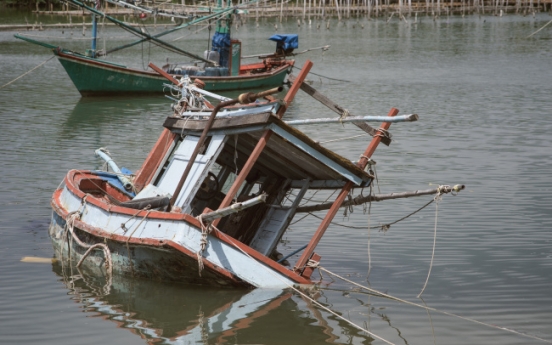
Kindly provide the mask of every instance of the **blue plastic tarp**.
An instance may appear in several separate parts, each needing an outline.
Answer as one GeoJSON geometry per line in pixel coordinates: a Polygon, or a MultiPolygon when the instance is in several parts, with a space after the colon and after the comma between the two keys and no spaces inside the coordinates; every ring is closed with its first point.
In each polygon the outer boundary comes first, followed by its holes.
{"type": "MultiPolygon", "coordinates": [[[[125,190],[125,189],[121,182],[115,173],[103,171],[96,170],[95,169],[94,174],[101,178],[103,180],[109,183],[116,188],[122,192],[126,194],[132,198],[135,196],[135,193],[131,191],[131,192],[125,190]]],[[[132,173],[130,170],[124,167],[121,167],[121,173],[125,174],[126,175],[131,175],[132,173]]]]}
{"type": "Polygon", "coordinates": [[[217,51],[220,57],[219,60],[219,65],[223,67],[228,67],[229,52],[231,43],[230,33],[224,33],[216,32],[212,39],[212,50],[217,51]]]}
{"type": "Polygon", "coordinates": [[[272,36],[268,39],[277,42],[277,46],[278,48],[282,48],[284,50],[293,49],[297,49],[298,47],[298,35],[296,34],[276,34],[272,36]]]}

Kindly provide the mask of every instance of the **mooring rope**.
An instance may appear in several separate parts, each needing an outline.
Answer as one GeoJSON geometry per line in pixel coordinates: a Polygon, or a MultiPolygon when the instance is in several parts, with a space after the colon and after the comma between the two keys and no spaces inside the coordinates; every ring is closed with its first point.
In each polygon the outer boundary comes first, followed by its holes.
{"type": "Polygon", "coordinates": [[[35,70],[43,65],[55,57],[55,55],[52,55],[51,57],[46,60],[30,70],[26,72],[20,76],[5,84],[1,86],[0,85],[0,89],[1,89],[11,84],[21,78],[35,70]]]}
{"type": "Polygon", "coordinates": [[[543,29],[547,26],[552,23],[552,19],[540,28],[525,38],[529,38],[531,37],[542,30],[543,29]]]}
{"type": "MultiPolygon", "coordinates": [[[[390,226],[395,224],[403,220],[408,218],[413,215],[419,212],[435,201],[433,199],[418,209],[411,213],[393,222],[384,224],[383,225],[371,226],[371,229],[379,229],[385,232],[385,231],[389,230],[390,226]]],[[[332,221],[331,224],[334,225],[345,228],[354,229],[366,229],[366,227],[364,226],[351,226],[335,222],[332,221]]],[[[308,212],[308,215],[310,215],[321,220],[323,220],[323,218],[311,212],[308,212]]],[[[305,217],[301,218],[302,219],[305,217]]]]}
{"type": "Polygon", "coordinates": [[[152,210],[150,209],[151,207],[151,205],[147,205],[147,206],[135,213],[132,218],[131,218],[126,222],[121,224],[121,227],[134,217],[139,213],[143,211],[146,211],[146,214],[142,218],[139,223],[135,226],[134,230],[128,235],[126,242],[128,243],[130,240],[130,239],[139,227],[144,221],[148,216],[152,210]]]}
{"type": "MultiPolygon", "coordinates": [[[[370,275],[372,266],[371,261],[371,233],[370,229],[371,229],[370,225],[371,215],[371,205],[372,203],[370,199],[369,203],[367,213],[368,211],[367,224],[367,232],[368,230],[367,237],[368,237],[367,242],[368,265],[368,267],[367,278],[370,275]]],[[[373,189],[372,184],[370,184],[370,195],[372,195],[372,191],[373,189]]],[[[361,190],[361,194],[362,196],[362,192],[361,190]]]]}
{"type": "MultiPolygon", "coordinates": [[[[81,40],[89,41],[92,39],[88,37],[83,38],[77,37],[56,36],[39,35],[35,35],[26,33],[25,34],[21,36],[28,37],[32,37],[44,39],[66,39],[78,41],[81,40]]],[[[106,37],[104,38],[112,40],[119,39],[127,39],[133,37],[133,36],[128,35],[124,36],[120,35],[122,36],[113,36],[106,37]]],[[[76,26],[75,24],[73,27],[68,27],[72,28],[76,26]]]]}
{"type": "MultiPolygon", "coordinates": [[[[306,294],[294,286],[290,284],[279,275],[274,272],[263,265],[260,266],[266,270],[289,288],[318,306],[320,308],[326,311],[331,314],[335,317],[341,320],[359,330],[366,333],[371,336],[384,342],[391,345],[395,345],[395,344],[377,335],[345,318],[322,304],[306,294]]],[[[233,244],[235,248],[242,252],[243,254],[251,259],[256,260],[235,243],[233,238],[227,235],[221,231],[217,228],[213,226],[214,229],[216,230],[231,243],[233,244]]]]}
{"type": "Polygon", "coordinates": [[[204,269],[203,260],[202,254],[206,248],[208,243],[207,236],[212,232],[213,226],[209,222],[206,226],[204,222],[203,223],[202,214],[195,218],[199,221],[201,228],[202,232],[202,236],[200,242],[200,248],[197,252],[198,270],[199,275],[201,278],[201,271],[204,269]]]}
{"type": "Polygon", "coordinates": [[[357,283],[341,276],[326,269],[318,265],[318,269],[336,277],[342,280],[360,288],[383,297],[413,306],[421,308],[426,310],[435,312],[443,314],[449,316],[459,318],[463,320],[467,321],[488,327],[502,330],[518,335],[525,337],[534,339],[548,343],[552,344],[552,340],[547,340],[531,334],[521,332],[505,327],[503,327],[479,321],[475,319],[444,311],[435,308],[429,307],[402,299],[357,283]]]}
{"type": "Polygon", "coordinates": [[[110,251],[107,245],[102,243],[97,243],[93,245],[88,244],[79,239],[76,235],[74,231],[74,222],[78,219],[80,219],[82,213],[81,206],[83,211],[86,200],[87,194],[83,199],[82,203],[78,210],[69,214],[66,219],[66,232],[71,232],[71,239],[75,239],[78,245],[84,248],[87,248],[87,250],[83,255],[75,267],[80,267],[85,258],[90,254],[93,249],[100,248],[103,250],[106,262],[106,267],[108,275],[111,277],[113,268],[110,251]]]}
{"type": "MultiPolygon", "coordinates": [[[[350,82],[349,80],[345,80],[341,79],[333,78],[318,74],[311,71],[310,70],[309,74],[315,75],[319,77],[331,80],[345,82],[350,82]]],[[[293,68],[300,70],[302,69],[296,66],[293,66],[293,68]]]]}
{"type": "Polygon", "coordinates": [[[333,142],[341,141],[345,140],[354,139],[360,137],[366,136],[368,134],[361,134],[359,135],[358,135],[347,137],[340,138],[326,141],[319,142],[319,144],[323,144],[333,142]]]}
{"type": "MultiPolygon", "coordinates": [[[[307,214],[296,221],[290,224],[289,226],[293,225],[299,222],[308,216],[312,214],[311,213],[307,213],[307,214]]],[[[327,202],[336,192],[336,190],[334,190],[326,199],[323,203],[327,202]]],[[[310,202],[316,193],[318,193],[318,189],[311,197],[311,198],[306,201],[309,202],[310,202]]],[[[291,195],[291,192],[290,193],[291,195]]],[[[289,198],[288,199],[289,201],[289,198]]]]}
{"type": "Polygon", "coordinates": [[[433,200],[435,201],[436,206],[435,213],[435,217],[434,234],[433,243],[432,254],[429,268],[427,277],[423,287],[417,297],[420,298],[425,289],[427,285],[433,264],[436,244],[437,227],[438,213],[438,205],[439,203],[442,199],[441,188],[444,186],[440,186],[437,190],[437,194],[435,196],[433,200]]]}

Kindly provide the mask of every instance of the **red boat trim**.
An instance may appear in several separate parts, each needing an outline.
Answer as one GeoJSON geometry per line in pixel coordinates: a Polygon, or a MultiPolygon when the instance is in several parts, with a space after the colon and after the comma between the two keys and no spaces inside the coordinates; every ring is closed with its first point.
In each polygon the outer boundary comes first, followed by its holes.
{"type": "MultiPolygon", "coordinates": [[[[81,178],[91,177],[98,178],[88,170],[70,170],[65,177],[65,184],[67,189],[82,200],[86,196],[86,202],[111,213],[123,214],[140,218],[169,220],[186,222],[199,229],[201,228],[200,222],[195,218],[189,214],[175,213],[171,213],[156,211],[139,211],[120,206],[107,204],[106,202],[91,195],[83,192],[75,185],[76,175],[82,175],[81,178]]],[[[300,276],[295,272],[284,267],[260,253],[248,246],[236,240],[217,230],[213,230],[210,234],[223,242],[245,253],[271,269],[285,276],[291,280],[299,284],[313,284],[310,280],[300,276]]],[[[63,208],[58,200],[61,189],[54,193],[52,200],[52,206],[56,209],[63,210],[65,217],[68,213],[63,208]]],[[[106,232],[101,229],[93,231],[99,231],[98,236],[102,236],[114,240],[119,236],[106,232]]],[[[149,240],[141,239],[136,243],[148,243],[149,240]]],[[[163,241],[163,243],[170,244],[170,242],[177,246],[181,246],[176,243],[171,241],[163,241]]],[[[129,239],[123,236],[124,242],[129,239]]],[[[155,242],[161,242],[158,240],[151,240],[155,242]]],[[[86,228],[90,226],[85,224],[86,228]]]]}
{"type": "MultiPolygon", "coordinates": [[[[60,58],[71,60],[77,60],[83,63],[99,66],[119,71],[126,73],[147,75],[154,78],[166,80],[164,77],[155,72],[140,70],[128,67],[124,67],[113,64],[106,61],[97,61],[91,58],[86,58],[64,52],[61,50],[56,52],[56,55],[60,58]]],[[[283,69],[287,69],[294,64],[294,60],[285,60],[290,61],[280,67],[274,68],[271,71],[254,74],[241,74],[237,76],[222,76],[224,77],[201,76],[200,79],[205,81],[218,80],[229,80],[229,81],[253,79],[269,75],[274,75],[280,73],[283,69]]],[[[247,70],[249,65],[244,65],[240,68],[247,70]]],[[[192,80],[196,78],[192,78],[192,80]]]]}
{"type": "MultiPolygon", "coordinates": [[[[165,241],[148,238],[146,239],[134,238],[122,235],[119,235],[107,232],[102,229],[87,224],[77,219],[73,224],[79,229],[85,231],[90,234],[102,238],[106,238],[110,240],[122,243],[128,243],[136,245],[144,245],[161,248],[162,247],[168,246],[192,258],[197,259],[197,254],[175,242],[170,240],[165,241]]],[[[213,271],[227,278],[237,285],[243,285],[244,281],[229,271],[202,258],[203,265],[213,271]]],[[[51,204],[55,212],[61,217],[66,220],[69,215],[69,212],[59,205],[59,198],[62,191],[59,190],[54,193],[51,204]]]]}
{"type": "Polygon", "coordinates": [[[173,133],[169,129],[164,129],[161,135],[145,160],[142,166],[138,171],[134,180],[135,188],[140,191],[149,183],[150,183],[156,170],[160,163],[160,161],[165,155],[170,147],[171,144],[179,134],[173,133]]]}

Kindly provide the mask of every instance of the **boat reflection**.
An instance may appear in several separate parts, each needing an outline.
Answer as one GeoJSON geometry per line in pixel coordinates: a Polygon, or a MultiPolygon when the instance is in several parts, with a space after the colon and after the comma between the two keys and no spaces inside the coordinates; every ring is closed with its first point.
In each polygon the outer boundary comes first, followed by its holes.
{"type": "Polygon", "coordinates": [[[170,115],[170,101],[166,98],[162,96],[152,96],[148,97],[104,97],[82,98],[77,101],[72,111],[70,112],[61,126],[66,134],[73,136],[78,136],[89,130],[102,128],[111,129],[111,133],[119,125],[127,125],[135,121],[153,120],[159,128],[166,116],[170,115]]]}
{"type": "Polygon", "coordinates": [[[126,329],[139,336],[148,344],[259,344],[341,344],[345,343],[370,344],[373,339],[347,324],[319,310],[308,301],[291,292],[276,289],[230,290],[203,288],[191,288],[187,286],[149,281],[116,276],[109,280],[97,274],[88,274],[57,259],[52,265],[54,272],[59,276],[66,286],[72,299],[83,307],[87,312],[116,323],[118,327],[126,329]]]}

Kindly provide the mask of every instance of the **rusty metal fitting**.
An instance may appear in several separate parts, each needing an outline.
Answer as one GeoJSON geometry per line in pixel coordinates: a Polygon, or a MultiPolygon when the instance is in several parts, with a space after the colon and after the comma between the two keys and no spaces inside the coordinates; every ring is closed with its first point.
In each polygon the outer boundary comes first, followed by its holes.
{"type": "Polygon", "coordinates": [[[194,84],[197,85],[195,86],[201,89],[204,89],[206,84],[201,80],[197,78],[194,80],[194,84]]]}

